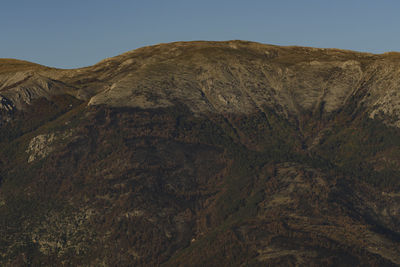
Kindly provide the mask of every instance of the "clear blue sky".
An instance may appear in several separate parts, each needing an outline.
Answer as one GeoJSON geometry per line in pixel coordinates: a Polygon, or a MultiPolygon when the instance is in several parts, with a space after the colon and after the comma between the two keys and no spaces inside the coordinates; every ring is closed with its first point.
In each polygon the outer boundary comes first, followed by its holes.
{"type": "Polygon", "coordinates": [[[295,45],[321,47],[332,47],[377,53],[400,50],[400,0],[270,0],[239,0],[142,0],[79,0],[0,0],[0,58],[18,58],[54,67],[71,68],[91,65],[103,59],[143,46],[173,41],[206,40],[223,40],[240,39],[280,45],[295,45]]]}

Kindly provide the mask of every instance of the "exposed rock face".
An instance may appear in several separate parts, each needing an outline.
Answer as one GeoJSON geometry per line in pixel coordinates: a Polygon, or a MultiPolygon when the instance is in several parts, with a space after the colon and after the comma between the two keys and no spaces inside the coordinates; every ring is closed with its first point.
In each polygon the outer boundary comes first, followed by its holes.
{"type": "Polygon", "coordinates": [[[70,265],[75,266],[222,266],[263,266],[267,265],[300,266],[400,266],[400,96],[398,92],[400,81],[400,56],[396,53],[377,55],[332,49],[275,46],[239,41],[223,42],[182,42],[145,47],[102,61],[91,67],[72,70],[58,70],[16,60],[0,60],[0,266],[70,265]]]}
{"type": "Polygon", "coordinates": [[[46,134],[42,134],[35,137],[30,141],[28,148],[26,151],[29,154],[28,163],[32,162],[38,159],[41,159],[45,157],[51,153],[56,148],[57,144],[56,142],[61,142],[72,136],[72,131],[61,133],[59,132],[46,134]]]}
{"type": "Polygon", "coordinates": [[[34,72],[18,72],[13,74],[0,75],[0,84],[2,84],[0,91],[19,109],[23,109],[23,105],[30,104],[32,100],[44,97],[48,98],[52,95],[63,94],[70,92],[71,88],[59,81],[51,80],[50,78],[46,77],[34,72]]]}
{"type": "Polygon", "coordinates": [[[1,125],[5,122],[9,121],[11,118],[12,113],[14,112],[15,108],[14,104],[8,99],[3,96],[0,95],[0,125],[1,125]]]}
{"type": "Polygon", "coordinates": [[[8,99],[3,96],[0,95],[0,109],[5,111],[8,112],[12,112],[14,109],[15,108],[13,103],[8,99]]]}
{"type": "Polygon", "coordinates": [[[38,158],[43,158],[49,154],[53,149],[50,145],[54,140],[55,135],[52,133],[50,134],[44,135],[44,134],[36,136],[37,137],[33,138],[29,144],[28,149],[25,151],[30,154],[29,159],[28,157],[28,162],[31,162],[38,158]]]}

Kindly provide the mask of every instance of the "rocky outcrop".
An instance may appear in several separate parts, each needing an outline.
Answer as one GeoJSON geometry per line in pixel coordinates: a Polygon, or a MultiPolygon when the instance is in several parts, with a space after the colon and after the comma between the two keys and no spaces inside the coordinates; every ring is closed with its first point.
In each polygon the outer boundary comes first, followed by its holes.
{"type": "Polygon", "coordinates": [[[31,139],[31,140],[26,151],[29,155],[28,162],[29,163],[39,159],[42,159],[47,156],[56,149],[57,145],[61,142],[66,142],[66,139],[72,137],[73,132],[72,130],[67,132],[60,132],[45,134],[41,134],[31,139]]]}
{"type": "Polygon", "coordinates": [[[8,99],[5,97],[0,95],[0,109],[9,113],[13,111],[15,108],[14,104],[8,99]]]}
{"type": "Polygon", "coordinates": [[[73,88],[60,81],[54,80],[41,74],[30,71],[25,72],[19,72],[10,74],[0,75],[0,91],[18,110],[24,109],[24,105],[29,105],[33,100],[41,98],[49,98],[50,96],[64,94],[70,94],[73,92],[73,88]]]}

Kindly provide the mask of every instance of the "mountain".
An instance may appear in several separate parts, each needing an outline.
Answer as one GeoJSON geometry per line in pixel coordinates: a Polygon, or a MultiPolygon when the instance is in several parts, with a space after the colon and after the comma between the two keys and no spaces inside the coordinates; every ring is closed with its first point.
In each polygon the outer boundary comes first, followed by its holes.
{"type": "Polygon", "coordinates": [[[282,47],[242,41],[221,42],[179,42],[140,48],[81,69],[63,70],[11,59],[0,59],[0,266],[196,266],[395,266],[400,265],[400,128],[400,54],[394,52],[378,55],[341,50],[298,47],[282,47]]]}

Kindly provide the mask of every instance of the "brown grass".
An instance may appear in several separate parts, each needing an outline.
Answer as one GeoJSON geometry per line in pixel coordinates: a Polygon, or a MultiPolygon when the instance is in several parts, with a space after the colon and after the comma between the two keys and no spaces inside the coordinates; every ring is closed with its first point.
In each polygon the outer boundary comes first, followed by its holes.
{"type": "Polygon", "coordinates": [[[19,71],[36,70],[43,70],[50,69],[49,67],[26,61],[14,59],[0,59],[0,74],[15,72],[19,71]]]}

